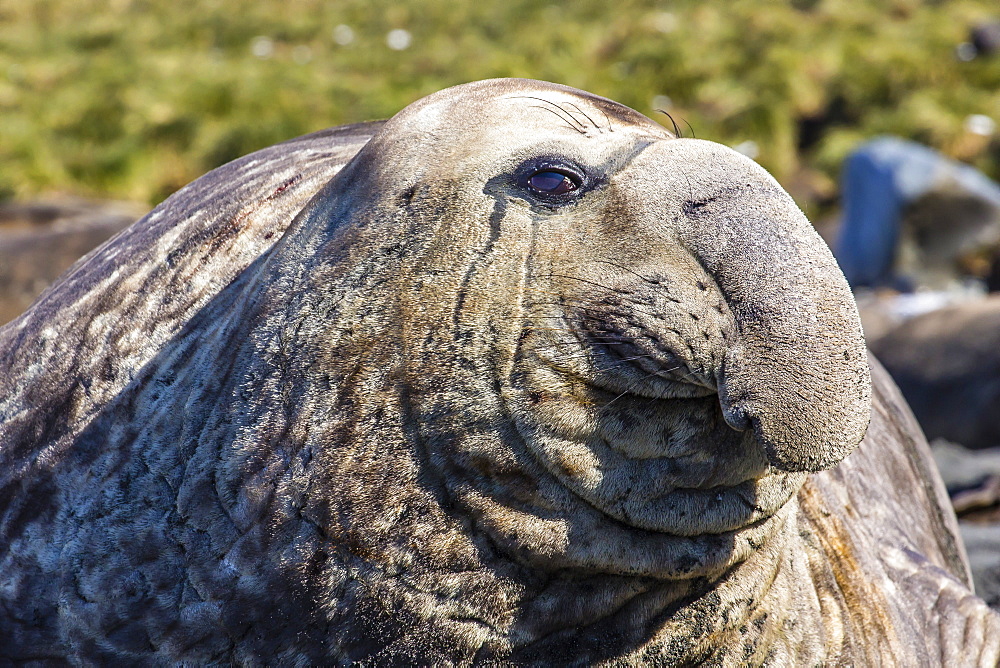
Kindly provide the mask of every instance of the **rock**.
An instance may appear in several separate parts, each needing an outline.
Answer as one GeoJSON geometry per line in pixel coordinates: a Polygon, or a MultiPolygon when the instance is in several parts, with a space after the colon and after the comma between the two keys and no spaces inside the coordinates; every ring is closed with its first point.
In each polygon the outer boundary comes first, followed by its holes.
{"type": "Polygon", "coordinates": [[[144,212],[142,205],[119,202],[93,202],[82,200],[53,200],[22,203],[5,203],[0,206],[0,325],[14,318],[26,309],[37,296],[71,265],[83,256],[137,220],[144,212]]]}
{"type": "Polygon", "coordinates": [[[983,524],[967,522],[960,522],[959,526],[970,564],[976,594],[985,600],[992,608],[1000,610],[1000,524],[983,524]]]}
{"type": "Polygon", "coordinates": [[[979,486],[990,476],[1000,476],[1000,447],[974,450],[943,439],[937,439],[931,442],[932,455],[950,495],[979,486]]]}
{"type": "Polygon", "coordinates": [[[943,438],[973,448],[1000,446],[1000,295],[991,295],[984,299],[947,307],[909,319],[882,337],[868,343],[897,383],[929,439],[943,438]]]}

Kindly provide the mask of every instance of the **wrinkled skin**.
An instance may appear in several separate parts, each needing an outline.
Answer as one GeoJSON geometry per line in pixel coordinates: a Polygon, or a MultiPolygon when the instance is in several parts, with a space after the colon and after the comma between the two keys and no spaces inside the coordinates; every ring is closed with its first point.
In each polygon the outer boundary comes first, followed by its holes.
{"type": "Polygon", "coordinates": [[[576,90],[524,80],[493,80],[442,91],[416,103],[386,123],[344,127],[268,149],[205,176],[76,266],[23,317],[0,331],[0,600],[3,658],[272,663],[674,663],[755,664],[996,662],[998,619],[969,591],[963,555],[920,434],[895,390],[876,368],[875,396],[852,295],[828,251],[786,193],[752,161],[710,142],[675,137],[630,109],[576,90]],[[536,187],[557,173],[569,179],[567,192],[552,194],[536,187]]]}

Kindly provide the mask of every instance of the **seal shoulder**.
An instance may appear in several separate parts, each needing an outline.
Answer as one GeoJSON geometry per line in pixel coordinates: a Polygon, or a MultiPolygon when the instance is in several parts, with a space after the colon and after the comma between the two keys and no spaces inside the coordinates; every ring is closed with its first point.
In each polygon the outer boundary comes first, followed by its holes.
{"type": "Polygon", "coordinates": [[[844,652],[858,654],[860,663],[889,664],[913,653],[940,656],[944,665],[964,665],[976,651],[997,661],[999,648],[990,639],[1000,628],[1000,618],[972,593],[968,563],[944,486],[935,468],[927,442],[899,391],[882,366],[870,355],[873,384],[873,409],[870,429],[856,452],[834,469],[814,474],[799,493],[805,544],[819,546],[822,557],[811,564],[813,584],[829,607],[825,614],[843,619],[844,652]]]}
{"type": "Polygon", "coordinates": [[[382,125],[380,121],[330,128],[271,146],[217,168],[174,194],[139,221],[78,261],[21,316],[0,329],[0,501],[12,491],[6,487],[24,477],[24,467],[36,458],[35,443],[56,441],[72,433],[127,384],[137,372],[202,307],[279,240],[299,211],[360,149],[382,125]]]}

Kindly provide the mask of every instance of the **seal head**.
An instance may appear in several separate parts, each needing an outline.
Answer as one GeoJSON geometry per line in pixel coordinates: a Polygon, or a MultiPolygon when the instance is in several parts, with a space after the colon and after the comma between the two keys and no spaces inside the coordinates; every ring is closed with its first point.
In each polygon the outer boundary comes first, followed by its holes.
{"type": "MultiPolygon", "coordinates": [[[[339,238],[361,236],[407,247],[390,269],[378,268],[385,282],[378,300],[384,326],[399,327],[399,374],[422,448],[454,501],[503,546],[534,564],[682,576],[712,572],[742,558],[780,523],[781,510],[802,484],[803,472],[831,468],[850,453],[865,434],[870,412],[870,379],[858,316],[849,289],[827,248],[787,194],[756,163],[716,143],[675,137],[638,113],[609,100],[552,84],[498,79],[461,86],[429,96],[395,116],[326,189],[287,236],[275,259],[298,249],[295,264],[328,255],[304,239],[324,221],[337,221],[339,238]]],[[[352,251],[352,267],[367,263],[352,251]]]]}

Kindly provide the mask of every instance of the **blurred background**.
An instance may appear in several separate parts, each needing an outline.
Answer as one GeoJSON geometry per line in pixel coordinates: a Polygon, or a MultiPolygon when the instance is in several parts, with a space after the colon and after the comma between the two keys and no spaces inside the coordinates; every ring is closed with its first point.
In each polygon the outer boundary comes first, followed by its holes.
{"type": "Polygon", "coordinates": [[[0,324],[12,319],[76,259],[208,170],[262,147],[334,125],[389,117],[412,101],[447,86],[490,77],[529,77],[563,83],[620,101],[670,127],[670,115],[687,134],[724,143],[762,163],[788,190],[833,247],[857,292],[869,343],[894,375],[927,432],[962,521],[981,595],[1000,608],[1000,298],[987,293],[1000,287],[1000,11],[998,0],[674,0],[504,0],[257,0],[0,0],[0,324]]]}
{"type": "Polygon", "coordinates": [[[609,97],[669,124],[657,108],[669,112],[688,133],[737,147],[771,171],[814,219],[830,212],[836,203],[838,175],[843,159],[862,140],[885,132],[915,140],[1000,178],[1000,134],[995,130],[1000,103],[1000,57],[977,57],[969,31],[1000,13],[996,0],[738,0],[734,2],[623,0],[508,0],[499,3],[470,0],[263,0],[250,3],[234,0],[0,0],[0,197],[24,199],[57,192],[154,204],[209,169],[259,148],[331,125],[389,117],[408,103],[444,87],[476,79],[516,75],[559,82],[609,97]]]}

